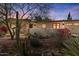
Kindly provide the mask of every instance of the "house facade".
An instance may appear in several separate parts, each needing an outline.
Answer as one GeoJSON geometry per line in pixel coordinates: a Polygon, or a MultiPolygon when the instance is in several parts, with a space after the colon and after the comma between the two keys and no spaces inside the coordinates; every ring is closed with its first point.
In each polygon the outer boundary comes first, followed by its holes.
{"type": "Polygon", "coordinates": [[[70,30],[71,32],[71,33],[75,34],[79,34],[79,19],[76,20],[75,18],[73,21],[70,13],[70,11],[67,18],[67,20],[58,20],[46,21],[34,22],[32,22],[32,28],[38,28],[49,29],[47,28],[52,29],[62,29],[66,28],[70,30]]]}
{"type": "MultiPolygon", "coordinates": [[[[75,20],[77,19],[72,20],[72,18],[70,14],[69,12],[67,19],[68,20],[49,20],[51,21],[47,20],[49,21],[44,20],[36,21],[32,21],[28,22],[28,20],[22,20],[20,21],[21,23],[20,29],[21,27],[20,31],[21,33],[25,33],[26,29],[30,28],[31,29],[51,29],[51,30],[55,29],[53,30],[58,29],[62,29],[66,28],[70,30],[71,32],[71,33],[75,34],[79,34],[79,19],[75,20]]],[[[11,28],[16,27],[15,23],[16,25],[16,19],[13,19],[13,22],[12,19],[10,23],[11,23],[10,27],[13,27],[11,28]]]]}
{"type": "Polygon", "coordinates": [[[71,31],[71,33],[75,34],[79,34],[79,20],[63,20],[59,21],[56,21],[52,22],[53,26],[54,29],[58,29],[67,28],[71,31]]]}
{"type": "MultiPolygon", "coordinates": [[[[75,34],[79,34],[79,20],[57,20],[55,21],[51,21],[43,22],[45,21],[37,22],[31,22],[31,28],[38,28],[41,29],[39,28],[44,29],[62,29],[66,28],[70,30],[71,32],[71,33],[75,34]]],[[[27,29],[29,25],[27,24],[28,25],[27,27],[27,29]]]]}
{"type": "MultiPolygon", "coordinates": [[[[67,28],[71,31],[71,33],[75,34],[79,34],[79,20],[54,20],[52,21],[32,21],[29,23],[26,21],[22,21],[20,32],[23,34],[26,33],[26,29],[30,28],[31,29],[51,29],[52,31],[56,29],[60,29],[67,28]]],[[[10,26],[11,28],[12,30],[15,26],[16,28],[15,22],[13,22],[13,24],[12,22],[10,26]]]]}

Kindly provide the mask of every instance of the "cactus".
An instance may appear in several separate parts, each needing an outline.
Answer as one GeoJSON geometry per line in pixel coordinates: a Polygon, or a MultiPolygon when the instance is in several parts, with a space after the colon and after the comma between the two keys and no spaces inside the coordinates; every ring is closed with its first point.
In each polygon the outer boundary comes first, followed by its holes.
{"type": "Polygon", "coordinates": [[[17,11],[16,14],[16,41],[17,45],[16,43],[18,49],[20,46],[20,40],[19,36],[20,32],[19,34],[20,30],[19,25],[18,13],[17,11]]]}

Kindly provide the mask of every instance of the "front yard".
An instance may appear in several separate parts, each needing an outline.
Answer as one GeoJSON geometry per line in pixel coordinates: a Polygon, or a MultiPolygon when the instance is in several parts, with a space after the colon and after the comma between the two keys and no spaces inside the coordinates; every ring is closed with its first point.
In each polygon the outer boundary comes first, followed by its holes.
{"type": "MultiPolygon", "coordinates": [[[[27,37],[23,35],[20,35],[20,49],[17,49],[16,46],[16,39],[12,40],[11,41],[10,37],[0,37],[0,55],[16,56],[17,54],[17,56],[21,55],[25,56],[23,55],[30,56],[61,56],[65,55],[65,51],[64,53],[66,45],[65,47],[63,44],[64,42],[70,40],[72,37],[70,32],[68,31],[70,30],[64,29],[58,29],[60,30],[55,30],[51,32],[52,31],[45,31],[47,32],[43,31],[39,32],[38,31],[34,32],[34,31],[31,33],[29,38],[25,38],[27,37]]],[[[78,38],[76,36],[72,38],[75,39],[75,37],[78,38]]]]}

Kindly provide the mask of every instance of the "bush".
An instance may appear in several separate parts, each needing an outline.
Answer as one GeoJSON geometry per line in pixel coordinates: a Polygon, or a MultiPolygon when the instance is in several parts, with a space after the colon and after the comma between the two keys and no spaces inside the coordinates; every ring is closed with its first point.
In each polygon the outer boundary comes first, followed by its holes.
{"type": "Polygon", "coordinates": [[[65,39],[69,38],[71,34],[69,29],[65,28],[66,29],[58,29],[59,36],[63,38],[64,39],[65,39]]]}
{"type": "Polygon", "coordinates": [[[37,48],[41,47],[42,46],[40,40],[39,36],[40,37],[38,34],[34,33],[34,35],[30,36],[30,42],[32,47],[37,48]]]}
{"type": "Polygon", "coordinates": [[[35,39],[32,39],[31,42],[31,46],[34,48],[38,48],[42,46],[39,40],[35,39]]]}
{"type": "Polygon", "coordinates": [[[64,41],[69,39],[70,37],[71,39],[71,34],[69,29],[65,28],[66,29],[56,29],[58,30],[54,33],[52,33],[52,38],[54,38],[54,48],[56,48],[60,50],[63,48],[63,43],[64,41]]]}
{"type": "Polygon", "coordinates": [[[8,27],[2,26],[1,25],[0,30],[1,32],[5,32],[6,33],[8,29],[6,28],[8,27]]]}
{"type": "Polygon", "coordinates": [[[5,35],[5,33],[8,31],[7,27],[3,26],[0,26],[0,36],[5,35]]]}
{"type": "Polygon", "coordinates": [[[24,44],[23,45],[22,51],[22,55],[38,55],[39,53],[38,54],[39,50],[37,53],[37,49],[41,49],[40,48],[42,45],[40,41],[38,40],[40,39],[36,37],[38,36],[34,36],[30,35],[27,39],[26,37],[26,40],[24,44]]]}

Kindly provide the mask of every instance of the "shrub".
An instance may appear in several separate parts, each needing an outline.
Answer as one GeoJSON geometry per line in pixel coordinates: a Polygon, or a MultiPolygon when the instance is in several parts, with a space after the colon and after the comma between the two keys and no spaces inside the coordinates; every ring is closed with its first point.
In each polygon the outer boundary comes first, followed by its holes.
{"type": "Polygon", "coordinates": [[[69,38],[71,34],[69,29],[65,28],[63,29],[58,29],[59,36],[65,39],[69,38]]]}
{"type": "Polygon", "coordinates": [[[31,35],[30,38],[30,42],[32,47],[37,48],[41,46],[41,44],[40,39],[38,34],[34,33],[34,35],[31,35]]]}
{"type": "Polygon", "coordinates": [[[26,37],[26,40],[24,44],[23,45],[23,50],[22,48],[23,53],[21,54],[26,55],[38,55],[39,50],[37,53],[37,49],[41,49],[40,48],[42,45],[40,41],[39,42],[39,38],[36,37],[38,36],[34,36],[30,35],[27,39],[26,37]]]}
{"type": "Polygon", "coordinates": [[[7,27],[3,26],[1,26],[0,28],[0,32],[1,31],[6,33],[7,31],[7,27]]]}
{"type": "Polygon", "coordinates": [[[1,36],[5,34],[8,30],[7,27],[3,26],[0,26],[0,34],[1,36]]]}
{"type": "Polygon", "coordinates": [[[42,46],[39,40],[35,39],[32,39],[31,42],[31,46],[34,48],[38,48],[42,46]]]}
{"type": "Polygon", "coordinates": [[[57,29],[57,31],[56,32],[52,34],[52,36],[54,39],[54,48],[57,48],[58,50],[62,50],[63,46],[63,43],[64,41],[69,39],[70,37],[71,39],[71,34],[69,29],[65,28],[66,29],[57,29]]]}

